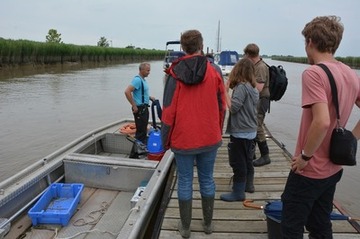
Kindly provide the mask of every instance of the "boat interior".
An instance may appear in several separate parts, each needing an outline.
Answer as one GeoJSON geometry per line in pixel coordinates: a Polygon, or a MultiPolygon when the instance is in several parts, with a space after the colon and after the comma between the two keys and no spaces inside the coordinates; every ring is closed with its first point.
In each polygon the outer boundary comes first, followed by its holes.
{"type": "Polygon", "coordinates": [[[22,184],[23,190],[14,189],[12,193],[7,191],[0,196],[9,196],[19,200],[10,200],[6,203],[2,200],[3,204],[9,208],[5,213],[0,211],[1,215],[10,215],[0,222],[4,224],[0,228],[4,230],[2,238],[95,238],[135,238],[146,233],[144,229],[149,224],[164,187],[173,156],[171,152],[166,152],[161,161],[149,160],[145,157],[137,159],[128,158],[134,144],[127,136],[111,129],[106,132],[91,134],[74,146],[56,155],[60,160],[53,159],[48,163],[44,163],[33,172],[29,172],[26,177],[27,183],[22,184]],[[81,198],[74,213],[66,226],[50,223],[43,223],[35,225],[27,213],[31,207],[36,203],[49,185],[58,182],[69,184],[83,184],[84,188],[81,194],[81,198]],[[10,218],[14,213],[19,215],[15,218],[10,218]]]}

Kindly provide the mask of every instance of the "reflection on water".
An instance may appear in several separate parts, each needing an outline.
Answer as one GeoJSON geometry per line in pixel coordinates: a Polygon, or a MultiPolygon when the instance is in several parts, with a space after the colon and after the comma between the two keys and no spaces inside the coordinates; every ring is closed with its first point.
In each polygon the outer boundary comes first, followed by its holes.
{"type": "MultiPolygon", "coordinates": [[[[1,124],[0,133],[0,180],[3,180],[86,133],[94,129],[122,118],[132,118],[130,106],[125,97],[124,91],[134,75],[138,73],[138,64],[124,64],[105,67],[49,70],[40,73],[21,71],[12,78],[0,78],[0,120],[1,124]]],[[[279,141],[285,144],[290,153],[294,152],[301,111],[300,103],[301,91],[301,73],[308,65],[267,60],[267,64],[274,65],[282,64],[287,73],[289,83],[287,91],[282,99],[278,102],[272,102],[270,112],[266,117],[265,122],[272,133],[279,141]]],[[[356,204],[360,199],[359,191],[360,187],[358,172],[360,166],[345,168],[343,177],[337,189],[337,197],[344,207],[350,211],[354,217],[360,217],[360,209],[356,204]]],[[[163,73],[161,61],[153,61],[151,65],[151,72],[148,78],[150,94],[162,100],[163,88],[163,73]]],[[[348,124],[348,128],[352,128],[360,117],[359,109],[355,109],[348,124]]]]}
{"type": "Polygon", "coordinates": [[[12,66],[6,66],[0,67],[0,82],[9,79],[16,78],[25,77],[33,75],[46,74],[59,74],[71,71],[86,70],[96,68],[108,67],[110,66],[127,63],[124,59],[124,62],[120,62],[116,63],[112,62],[88,62],[84,63],[74,62],[69,62],[62,64],[52,64],[42,65],[38,64],[36,65],[31,63],[19,66],[16,65],[12,66]]]}

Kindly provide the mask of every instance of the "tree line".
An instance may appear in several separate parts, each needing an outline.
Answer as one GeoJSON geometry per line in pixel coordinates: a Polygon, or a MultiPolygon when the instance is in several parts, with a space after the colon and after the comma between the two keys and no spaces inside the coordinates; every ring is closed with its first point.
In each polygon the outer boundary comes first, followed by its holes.
{"type": "Polygon", "coordinates": [[[163,50],[147,49],[142,49],[129,46],[122,48],[117,48],[109,47],[109,41],[104,37],[100,38],[96,46],[87,46],[62,43],[61,34],[54,29],[49,29],[45,42],[39,42],[27,40],[16,40],[0,38],[0,67],[27,64],[51,64],[71,62],[75,62],[79,63],[86,62],[121,62],[136,62],[146,60],[155,60],[162,59],[165,53],[163,50]]]}
{"type": "MultiPolygon", "coordinates": [[[[47,36],[46,34],[46,42],[49,43],[63,43],[61,39],[61,35],[62,34],[58,33],[56,29],[51,29],[48,32],[47,36]]],[[[102,36],[97,43],[97,46],[102,47],[110,47],[110,43],[108,39],[106,37],[102,36]]],[[[134,46],[130,45],[129,45],[124,48],[135,48],[134,46]]]]}

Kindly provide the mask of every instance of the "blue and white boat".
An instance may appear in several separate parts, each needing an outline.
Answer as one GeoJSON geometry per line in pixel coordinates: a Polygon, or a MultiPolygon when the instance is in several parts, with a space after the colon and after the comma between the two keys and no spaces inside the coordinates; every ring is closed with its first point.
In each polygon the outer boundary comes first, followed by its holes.
{"type": "Polygon", "coordinates": [[[238,62],[239,58],[239,54],[235,51],[225,50],[227,51],[223,51],[214,54],[214,63],[218,65],[221,69],[223,77],[229,75],[234,65],[238,62]]]}

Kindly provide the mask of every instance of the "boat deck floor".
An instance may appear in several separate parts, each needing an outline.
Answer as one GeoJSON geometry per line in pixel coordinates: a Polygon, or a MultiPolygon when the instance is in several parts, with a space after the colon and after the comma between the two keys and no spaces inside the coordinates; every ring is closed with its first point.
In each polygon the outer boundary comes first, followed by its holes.
{"type": "MultiPolygon", "coordinates": [[[[116,238],[131,210],[131,200],[135,192],[128,192],[85,187],[82,193],[81,199],[76,212],[71,218],[67,226],[63,227],[59,225],[40,224],[31,228],[31,230],[23,234],[21,238],[30,239],[50,239],[54,238],[63,239],[68,239],[72,238],[81,239],[112,239],[116,238]]],[[[9,239],[11,238],[11,235],[7,235],[9,239]]],[[[26,220],[30,220],[28,216],[26,220]]]]}
{"type": "MultiPolygon", "coordinates": [[[[196,171],[194,177],[193,206],[191,228],[191,238],[225,238],[229,239],[233,238],[260,239],[268,238],[266,217],[263,210],[245,207],[242,202],[225,202],[219,199],[221,194],[231,191],[231,177],[233,174],[228,162],[227,144],[229,141],[229,137],[224,137],[223,144],[218,153],[215,165],[214,176],[216,184],[216,191],[214,207],[213,221],[214,229],[212,234],[206,235],[203,231],[202,224],[202,218],[201,199],[196,171]]],[[[268,140],[268,144],[270,151],[271,164],[255,168],[255,180],[254,178],[255,189],[255,193],[246,193],[246,199],[252,199],[256,205],[266,205],[267,201],[279,200],[284,188],[290,168],[290,155],[284,151],[274,139],[269,136],[268,140]]],[[[179,211],[177,197],[177,182],[174,180],[171,197],[166,209],[159,236],[162,239],[173,238],[171,239],[182,238],[177,229],[179,218],[179,211]]],[[[347,220],[333,220],[333,224],[334,238],[341,238],[346,239],[360,238],[360,234],[355,229],[347,220]]],[[[259,157],[259,151],[255,152],[259,157]]]]}

